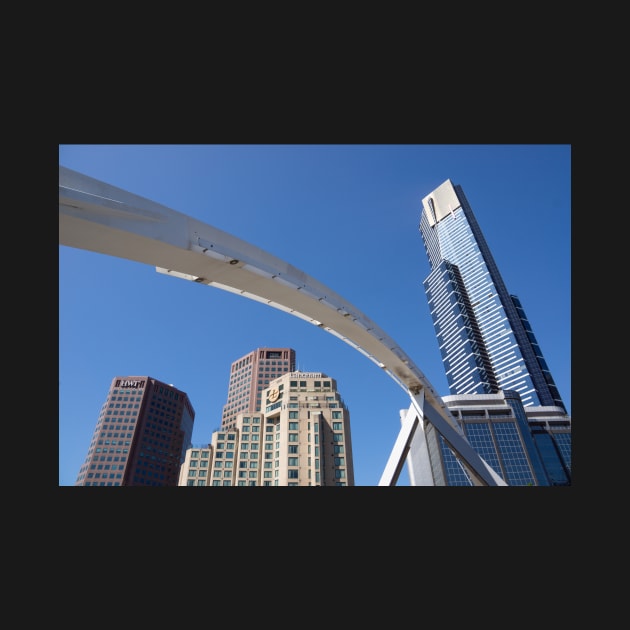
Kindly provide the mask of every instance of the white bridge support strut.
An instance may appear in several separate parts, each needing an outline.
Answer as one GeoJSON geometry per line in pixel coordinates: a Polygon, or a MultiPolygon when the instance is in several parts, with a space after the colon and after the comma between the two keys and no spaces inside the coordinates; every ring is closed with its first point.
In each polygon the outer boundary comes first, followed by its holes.
{"type": "Polygon", "coordinates": [[[457,454],[458,458],[470,480],[472,485],[479,485],[479,479],[475,479],[478,461],[485,467],[488,473],[495,481],[494,485],[507,485],[503,480],[474,450],[462,434],[443,418],[430,406],[425,407],[423,393],[411,397],[412,403],[407,411],[401,410],[402,427],[384,471],[379,482],[379,486],[395,486],[406,459],[412,486],[434,486],[434,480],[425,431],[425,422],[430,422],[442,436],[448,444],[457,454]]]}
{"type": "MultiPolygon", "coordinates": [[[[332,290],[288,263],[249,243],[200,221],[155,202],[61,166],[59,170],[59,244],[135,261],[155,266],[158,272],[235,293],[298,317],[336,336],[372,361],[408,393],[411,404],[380,485],[394,485],[409,451],[412,461],[428,460],[428,452],[422,453],[422,438],[425,422],[430,422],[444,438],[466,468],[474,485],[507,485],[478,455],[459,431],[457,422],[422,372],[398,344],[364,314],[332,290]],[[413,435],[419,435],[417,445],[413,435]]],[[[430,472],[425,462],[422,470],[430,472]]]]}

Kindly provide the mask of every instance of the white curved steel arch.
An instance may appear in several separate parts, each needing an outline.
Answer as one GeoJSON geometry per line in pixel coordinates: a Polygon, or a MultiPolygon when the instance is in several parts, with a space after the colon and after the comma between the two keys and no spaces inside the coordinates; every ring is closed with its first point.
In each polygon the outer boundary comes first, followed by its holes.
{"type": "Polygon", "coordinates": [[[294,315],[336,336],[366,356],[400,385],[409,395],[415,412],[403,428],[379,485],[394,485],[419,424],[426,417],[468,466],[476,485],[506,485],[500,477],[483,461],[460,433],[455,420],[426,377],[399,345],[363,313],[332,290],[288,263],[237,237],[155,202],[64,167],[59,166],[59,244],[154,265],[159,272],[235,293],[294,315]]]}

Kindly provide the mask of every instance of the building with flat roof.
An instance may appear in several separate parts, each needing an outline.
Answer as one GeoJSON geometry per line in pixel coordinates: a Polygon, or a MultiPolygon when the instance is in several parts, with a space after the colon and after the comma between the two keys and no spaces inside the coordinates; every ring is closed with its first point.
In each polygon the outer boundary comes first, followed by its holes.
{"type": "Polygon", "coordinates": [[[271,380],[287,372],[294,371],[296,367],[296,353],[292,348],[258,348],[233,362],[230,371],[227,401],[223,408],[221,423],[222,428],[232,428],[236,426],[236,416],[242,412],[253,413],[261,410],[262,393],[271,380]]]}
{"type": "MultiPolygon", "coordinates": [[[[497,394],[474,394],[442,397],[444,402],[461,427],[461,431],[473,448],[510,486],[571,486],[571,419],[561,407],[524,407],[517,392],[500,390],[497,394]]],[[[473,485],[467,472],[441,435],[429,424],[425,433],[433,481],[431,485],[464,486],[473,485]]],[[[414,455],[408,459],[413,476],[414,455]]]]}
{"type": "Polygon", "coordinates": [[[173,386],[148,376],[116,376],[112,381],[106,400],[102,406],[85,460],[79,471],[75,486],[178,486],[180,468],[186,451],[191,443],[195,413],[187,394],[173,386]]]}

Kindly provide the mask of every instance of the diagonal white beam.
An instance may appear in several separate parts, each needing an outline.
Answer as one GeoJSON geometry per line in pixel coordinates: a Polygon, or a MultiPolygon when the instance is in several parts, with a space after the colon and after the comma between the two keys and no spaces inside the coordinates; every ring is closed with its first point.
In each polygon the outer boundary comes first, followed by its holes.
{"type": "Polygon", "coordinates": [[[411,444],[418,428],[420,422],[415,408],[412,405],[407,412],[401,411],[401,415],[405,412],[401,428],[387,463],[378,484],[380,486],[395,486],[398,480],[401,471],[409,452],[411,444]]]}
{"type": "Polygon", "coordinates": [[[473,479],[474,485],[492,485],[507,486],[506,482],[482,459],[472,447],[464,436],[449,423],[429,405],[422,406],[422,401],[420,397],[412,396],[412,405],[421,417],[424,409],[424,417],[426,421],[430,422],[443,437],[452,449],[468,467],[473,479]]]}
{"type": "Polygon", "coordinates": [[[426,429],[424,415],[422,411],[424,401],[422,394],[415,397],[415,405],[413,401],[407,412],[407,416],[414,415],[418,420],[418,425],[410,442],[408,453],[406,458],[410,480],[412,486],[434,486],[435,482],[426,437],[426,429]]]}
{"type": "Polygon", "coordinates": [[[395,486],[406,459],[408,464],[412,485],[434,486],[434,484],[425,433],[425,422],[432,422],[437,430],[470,470],[473,485],[507,485],[472,448],[464,436],[454,429],[429,406],[424,410],[423,393],[412,397],[412,403],[403,418],[401,428],[385,468],[378,485],[383,486],[395,486]]]}

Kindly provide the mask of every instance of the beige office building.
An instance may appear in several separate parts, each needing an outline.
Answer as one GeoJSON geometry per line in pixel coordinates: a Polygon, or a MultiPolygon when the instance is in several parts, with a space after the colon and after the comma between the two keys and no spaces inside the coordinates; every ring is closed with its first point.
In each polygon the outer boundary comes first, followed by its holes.
{"type": "Polygon", "coordinates": [[[179,486],[354,486],[354,479],[350,425],[350,414],[337,389],[336,380],[323,373],[293,371],[272,380],[262,393],[263,409],[258,413],[239,412],[230,428],[223,428],[213,433],[211,443],[203,447],[193,447],[187,450],[184,463],[180,469],[179,486]]]}

